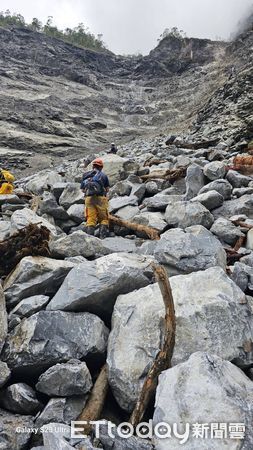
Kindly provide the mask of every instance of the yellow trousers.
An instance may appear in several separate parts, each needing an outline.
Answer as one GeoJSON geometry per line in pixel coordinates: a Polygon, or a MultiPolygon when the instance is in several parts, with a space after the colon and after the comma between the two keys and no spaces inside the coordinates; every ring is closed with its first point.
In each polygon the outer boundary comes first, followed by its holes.
{"type": "Polygon", "coordinates": [[[12,184],[7,182],[4,182],[0,187],[0,195],[12,194],[13,190],[14,189],[12,184]]]}
{"type": "Polygon", "coordinates": [[[85,198],[85,208],[86,222],[88,227],[92,226],[96,226],[98,224],[109,226],[108,211],[108,201],[106,197],[104,196],[89,196],[85,198]]]}

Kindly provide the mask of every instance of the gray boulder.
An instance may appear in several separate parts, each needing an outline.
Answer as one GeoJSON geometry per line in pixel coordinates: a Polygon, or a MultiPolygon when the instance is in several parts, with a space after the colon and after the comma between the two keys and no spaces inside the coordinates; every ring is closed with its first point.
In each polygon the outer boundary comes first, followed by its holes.
{"type": "Polygon", "coordinates": [[[214,267],[206,270],[186,275],[181,275],[171,278],[171,283],[177,318],[177,330],[176,343],[173,358],[173,365],[177,364],[187,359],[191,353],[200,350],[214,352],[224,359],[235,360],[242,366],[250,364],[253,355],[248,351],[245,345],[247,342],[252,340],[252,316],[244,294],[241,290],[226,274],[220,267],[214,267]]]}
{"type": "Polygon", "coordinates": [[[10,229],[11,234],[25,227],[30,224],[38,224],[46,227],[52,234],[52,235],[56,235],[57,231],[56,227],[43,217],[39,216],[34,212],[31,209],[25,208],[24,209],[15,211],[12,215],[11,218],[11,231],[10,229]]]}
{"type": "Polygon", "coordinates": [[[209,210],[213,210],[213,209],[217,208],[222,205],[224,200],[222,195],[217,192],[218,191],[213,190],[206,193],[200,194],[192,199],[191,201],[193,202],[197,202],[196,201],[200,203],[204,206],[209,210]]]}
{"type": "Polygon", "coordinates": [[[233,267],[232,275],[231,277],[235,283],[239,286],[242,291],[244,292],[248,289],[252,291],[253,291],[253,267],[251,267],[244,263],[239,262],[235,262],[234,266],[233,267]]]}
{"type": "MultiPolygon", "coordinates": [[[[72,438],[72,431],[71,427],[65,424],[52,422],[42,427],[42,431],[43,439],[44,446],[40,450],[68,450],[72,449],[89,450],[96,450],[91,443],[90,438],[82,438],[81,437],[72,438]]],[[[37,450],[37,448],[33,450],[37,450]]]]}
{"type": "Polygon", "coordinates": [[[143,203],[149,210],[161,211],[165,211],[165,210],[169,203],[170,203],[174,200],[180,200],[182,196],[178,195],[171,196],[173,195],[167,195],[160,193],[150,198],[146,198],[143,203]]]}
{"type": "Polygon", "coordinates": [[[76,395],[82,395],[88,393],[92,387],[92,381],[90,373],[85,362],[82,362],[78,360],[71,360],[66,363],[58,364],[49,368],[46,372],[41,375],[36,386],[37,390],[51,397],[56,396],[64,397],[76,395]]]}
{"type": "Polygon", "coordinates": [[[31,415],[35,414],[42,408],[42,404],[37,399],[35,391],[28,385],[24,383],[17,383],[9,386],[1,391],[1,396],[0,403],[2,407],[11,412],[22,414],[31,414],[31,415]]]}
{"type": "Polygon", "coordinates": [[[253,187],[244,187],[242,188],[234,188],[233,191],[233,196],[238,197],[240,197],[244,195],[249,194],[249,195],[253,194],[253,187]]]}
{"type": "Polygon", "coordinates": [[[135,404],[142,385],[149,369],[157,353],[161,346],[161,331],[165,314],[163,301],[157,284],[154,284],[125,295],[119,295],[116,302],[112,318],[112,330],[109,337],[108,346],[108,354],[107,361],[109,373],[109,382],[114,395],[121,408],[130,412],[133,408],[135,404]]]}
{"type": "Polygon", "coordinates": [[[66,188],[67,184],[66,182],[55,182],[51,187],[51,191],[54,196],[58,202],[61,195],[65,188],[66,188]]]}
{"type": "Polygon", "coordinates": [[[59,204],[64,207],[63,208],[67,209],[71,207],[74,204],[84,204],[84,195],[81,189],[80,188],[80,184],[78,183],[68,183],[61,195],[59,199],[59,204]]]}
{"type": "Polygon", "coordinates": [[[187,169],[185,180],[186,184],[186,193],[184,198],[185,200],[189,200],[197,196],[200,190],[204,185],[205,184],[203,170],[200,166],[196,164],[191,164],[187,169]]]}
{"type": "Polygon", "coordinates": [[[82,204],[73,204],[68,208],[67,213],[70,219],[71,219],[78,224],[82,223],[84,220],[84,205],[82,204]]]}
{"type": "Polygon", "coordinates": [[[184,228],[194,225],[202,225],[208,229],[212,226],[214,220],[212,215],[200,202],[196,202],[178,201],[180,202],[172,203],[168,204],[165,213],[165,219],[168,224],[175,227],[184,228]]]}
{"type": "Polygon", "coordinates": [[[131,220],[135,215],[139,213],[139,208],[138,206],[134,206],[128,205],[130,206],[126,206],[117,211],[116,216],[124,220],[131,220]]]}
{"type": "Polygon", "coordinates": [[[161,231],[167,226],[167,223],[164,218],[164,214],[158,211],[157,212],[153,212],[147,211],[149,212],[141,212],[132,218],[131,222],[151,227],[161,231]]]}
{"type": "Polygon", "coordinates": [[[11,225],[10,221],[0,219],[0,242],[8,238],[10,234],[10,231],[11,225]]]}
{"type": "MultiPolygon", "coordinates": [[[[105,422],[105,424],[101,425],[99,429],[100,433],[99,434],[99,439],[103,446],[105,450],[154,450],[152,443],[142,438],[138,438],[135,436],[128,437],[127,439],[122,437],[117,434],[116,425],[112,428],[112,434],[114,437],[109,436],[108,431],[108,426],[105,422]]],[[[93,430],[95,427],[93,425],[93,430]]]]}
{"type": "Polygon", "coordinates": [[[215,180],[202,187],[199,192],[199,194],[205,193],[210,191],[214,190],[221,194],[223,196],[224,200],[228,200],[231,198],[232,190],[233,189],[231,184],[227,181],[229,180],[219,179],[221,180],[215,180]]]}
{"type": "Polygon", "coordinates": [[[70,425],[71,421],[76,420],[82,411],[87,401],[87,396],[83,395],[79,395],[78,397],[56,398],[51,398],[41,413],[36,419],[35,426],[39,428],[51,422],[66,424],[70,425]]]}
{"type": "Polygon", "coordinates": [[[216,219],[210,230],[213,234],[217,236],[220,240],[232,246],[234,246],[238,239],[245,235],[240,231],[241,230],[234,225],[233,225],[231,221],[227,219],[221,217],[217,219],[216,219]]]}
{"type": "Polygon", "coordinates": [[[116,212],[122,208],[128,206],[134,206],[138,205],[138,199],[135,195],[131,195],[129,196],[115,197],[110,200],[109,203],[109,210],[111,213],[115,213],[116,212]]]}
{"type": "Polygon", "coordinates": [[[222,206],[212,211],[212,215],[213,214],[215,219],[219,218],[220,217],[227,218],[227,219],[235,215],[240,215],[245,214],[248,218],[253,219],[253,195],[245,195],[241,197],[240,198],[227,201],[224,202],[222,206]]]}
{"type": "Polygon", "coordinates": [[[9,318],[10,320],[13,315],[18,316],[22,318],[24,317],[28,317],[36,313],[45,307],[49,301],[49,297],[44,295],[36,295],[24,299],[20,302],[17,305],[11,312],[9,318]]]}
{"type": "Polygon", "coordinates": [[[100,248],[100,255],[102,246],[101,240],[95,237],[88,235],[84,232],[80,230],[72,233],[73,234],[60,236],[55,239],[51,240],[49,246],[51,252],[54,257],[61,257],[61,258],[77,256],[82,256],[86,258],[94,257],[100,248]]]}
{"type": "Polygon", "coordinates": [[[9,379],[11,375],[11,372],[6,363],[2,361],[0,361],[0,388],[6,384],[6,383],[9,379]]]}
{"type": "Polygon", "coordinates": [[[146,188],[146,194],[150,196],[153,196],[157,194],[159,190],[158,183],[157,183],[154,181],[150,181],[145,184],[146,188]]]}
{"type": "Polygon", "coordinates": [[[22,200],[20,200],[18,196],[14,194],[4,194],[6,195],[1,194],[0,199],[0,206],[1,206],[7,203],[7,204],[12,205],[22,204],[22,200]]]}
{"type": "Polygon", "coordinates": [[[189,227],[184,230],[178,228],[169,230],[161,235],[161,239],[153,244],[153,249],[151,248],[149,243],[145,243],[140,247],[139,252],[146,254],[151,250],[155,258],[160,264],[164,265],[169,275],[188,273],[195,271],[202,270],[215,266],[221,266],[225,271],[226,265],[226,254],[222,246],[212,233],[199,224],[195,226],[189,227]]]}
{"type": "Polygon", "coordinates": [[[0,354],[3,347],[7,334],[7,314],[6,309],[5,298],[2,286],[0,283],[0,354]]]}
{"type": "Polygon", "coordinates": [[[149,284],[153,273],[151,266],[152,258],[148,257],[143,257],[133,254],[119,253],[115,253],[110,255],[102,257],[94,261],[86,262],[78,265],[73,269],[47,307],[48,310],[77,311],[88,311],[107,319],[110,317],[117,295],[129,292],[149,284]]]}
{"type": "Polygon", "coordinates": [[[40,373],[56,363],[65,362],[73,358],[82,359],[88,355],[98,358],[103,357],[106,349],[108,331],[103,322],[97,317],[88,313],[69,313],[58,311],[41,311],[22,321],[8,336],[3,353],[2,360],[6,362],[11,369],[31,374],[40,373]]]}
{"type": "Polygon", "coordinates": [[[56,183],[62,182],[63,180],[62,176],[55,171],[49,170],[45,170],[40,172],[35,175],[31,176],[29,180],[25,183],[25,188],[28,192],[32,192],[34,194],[40,195],[44,192],[43,191],[49,188],[55,184],[56,183]]]}
{"type": "MultiPolygon", "coordinates": [[[[172,361],[172,366],[186,361],[191,354],[201,350],[211,352],[215,352],[225,359],[234,360],[242,366],[251,366],[253,355],[248,343],[252,341],[252,314],[244,294],[239,288],[226,274],[221,268],[215,267],[187,275],[174,276],[170,280],[175,307],[177,324],[176,333],[176,341],[172,361]]],[[[147,373],[154,359],[162,344],[164,325],[164,303],[157,283],[128,294],[119,296],[116,302],[112,319],[112,330],[109,337],[107,362],[109,370],[109,382],[115,397],[121,408],[130,412],[135,404],[147,373]]]]}
{"type": "Polygon", "coordinates": [[[212,181],[214,180],[221,179],[225,176],[226,170],[224,162],[218,161],[214,161],[205,165],[203,171],[204,171],[204,175],[210,180],[212,181]]]}
{"type": "Polygon", "coordinates": [[[0,448],[4,450],[25,450],[27,447],[31,437],[34,426],[33,417],[26,415],[25,416],[12,414],[4,410],[0,410],[0,448]]]}
{"type": "Polygon", "coordinates": [[[238,172],[233,170],[229,170],[226,177],[230,184],[235,188],[247,187],[249,183],[250,182],[252,181],[252,177],[246,176],[243,175],[238,172]]]}
{"type": "Polygon", "coordinates": [[[159,377],[159,382],[156,395],[155,410],[153,420],[155,425],[162,421],[171,424],[181,424],[184,431],[187,424],[208,424],[207,435],[204,439],[194,437],[191,430],[186,443],[182,445],[172,432],[170,439],[156,439],[155,444],[156,450],[178,450],[184,447],[188,450],[224,450],[228,449],[235,450],[253,448],[253,436],[251,424],[253,419],[252,409],[253,385],[243,372],[231,363],[209,353],[196,352],[187,361],[162,373],[159,377]],[[246,431],[244,439],[231,439],[228,421],[235,424],[244,423],[246,431]],[[217,422],[226,424],[227,436],[222,432],[211,435],[210,425],[217,422]],[[220,433],[221,437],[217,438],[220,433]]]}
{"type": "Polygon", "coordinates": [[[136,196],[138,199],[138,203],[140,203],[144,197],[146,192],[146,185],[144,184],[134,183],[133,185],[132,183],[131,196],[136,196]]]}
{"type": "Polygon", "coordinates": [[[56,219],[63,220],[67,220],[69,217],[67,213],[63,207],[58,205],[58,204],[53,194],[49,192],[44,192],[43,195],[42,199],[40,203],[40,211],[41,215],[43,214],[47,214],[55,218],[56,219]]]}
{"type": "Polygon", "coordinates": [[[67,261],[54,260],[54,259],[39,256],[35,257],[28,256],[22,259],[11,274],[5,279],[3,287],[5,292],[6,302],[9,307],[12,307],[16,305],[22,300],[28,297],[36,295],[53,295],[57,290],[70,270],[74,267],[74,263],[67,261]]]}
{"type": "Polygon", "coordinates": [[[130,183],[126,181],[119,181],[110,189],[109,193],[109,197],[110,199],[114,197],[121,196],[129,196],[131,191],[132,187],[130,183]]]}
{"type": "Polygon", "coordinates": [[[131,253],[135,253],[137,249],[136,246],[135,241],[120,236],[117,236],[113,237],[109,237],[102,240],[102,244],[105,250],[104,254],[116,253],[121,252],[131,253]]]}

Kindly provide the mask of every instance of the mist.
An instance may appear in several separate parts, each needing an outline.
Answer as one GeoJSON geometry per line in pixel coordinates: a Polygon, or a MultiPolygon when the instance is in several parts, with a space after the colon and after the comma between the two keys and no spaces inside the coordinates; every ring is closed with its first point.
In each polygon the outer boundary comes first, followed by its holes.
{"type": "Polygon", "coordinates": [[[103,40],[109,49],[117,54],[134,54],[139,53],[146,54],[157,45],[157,40],[164,30],[175,26],[186,33],[190,37],[228,40],[238,29],[240,20],[241,24],[252,8],[252,0],[114,0],[54,0],[54,2],[48,0],[40,1],[23,0],[21,4],[19,0],[1,0],[1,9],[22,14],[27,21],[31,21],[34,16],[45,22],[48,16],[53,16],[54,23],[60,28],[73,27],[82,21],[95,35],[103,33],[103,40]]]}

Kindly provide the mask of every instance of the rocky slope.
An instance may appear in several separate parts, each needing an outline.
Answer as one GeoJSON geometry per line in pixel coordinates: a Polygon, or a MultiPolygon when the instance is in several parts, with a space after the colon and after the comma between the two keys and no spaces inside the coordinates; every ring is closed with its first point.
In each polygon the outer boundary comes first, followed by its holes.
{"type": "Polygon", "coordinates": [[[15,29],[8,30],[0,28],[1,67],[0,72],[1,91],[0,140],[0,158],[1,165],[10,163],[23,173],[26,167],[39,168],[47,167],[62,158],[72,159],[88,152],[107,148],[112,140],[118,143],[127,142],[139,135],[154,136],[161,132],[168,133],[183,132],[193,123],[199,110],[203,109],[197,120],[199,134],[203,132],[207,137],[217,132],[220,138],[231,137],[228,145],[234,144],[234,133],[238,141],[238,129],[248,136],[247,124],[242,123],[245,116],[251,116],[248,112],[250,99],[248,93],[233,115],[233,126],[237,126],[237,135],[231,128],[228,121],[231,117],[229,99],[225,103],[226,108],[218,105],[215,99],[220,97],[224,91],[236,92],[244,91],[245,75],[248,81],[249,74],[244,73],[240,79],[229,78],[234,66],[237,70],[243,65],[242,61],[250,62],[248,56],[250,41],[246,38],[232,45],[224,43],[198,39],[185,39],[165,38],[148,56],[128,58],[114,55],[110,52],[103,54],[75,47],[66,43],[26,29],[15,29]],[[217,109],[224,119],[224,125],[216,126],[213,131],[204,122],[217,121],[217,109]]]}
{"type": "Polygon", "coordinates": [[[232,45],[194,39],[182,41],[166,39],[147,57],[130,59],[86,51],[26,30],[15,30],[9,36],[7,30],[0,30],[2,49],[1,81],[2,119],[0,128],[4,161],[15,161],[21,172],[31,171],[27,164],[49,168],[19,179],[12,195],[0,196],[0,446],[4,450],[172,450],[182,448],[189,450],[252,449],[253,351],[253,173],[246,175],[232,169],[234,155],[244,147],[249,138],[249,93],[241,87],[250,63],[249,31],[232,45]],[[156,434],[146,439],[136,436],[125,439],[118,428],[114,440],[109,435],[106,420],[117,424],[128,421],[149,370],[163,343],[165,310],[162,296],[153,274],[153,263],[163,266],[170,280],[176,313],[176,338],[171,368],[163,372],[159,378],[156,396],[147,409],[145,420],[152,419],[154,427],[162,422],[183,427],[179,435],[167,428],[166,440],[156,434]],[[83,194],[79,187],[84,167],[83,156],[107,146],[112,136],[121,136],[124,143],[116,156],[98,151],[110,180],[109,211],[115,216],[131,223],[150,227],[156,239],[152,239],[143,231],[110,224],[110,237],[103,240],[85,233],[83,194]],[[72,437],[70,430],[71,421],[77,419],[90,398],[90,393],[106,361],[109,389],[100,418],[105,420],[97,439],[92,432],[88,438],[72,437]],[[31,227],[24,246],[18,244],[17,232],[24,233],[27,226],[31,227]],[[237,77],[228,72],[232,54],[237,66],[237,77]],[[198,125],[191,125],[200,106],[207,101],[207,105],[198,116],[198,125]],[[229,110],[239,121],[228,128],[229,110]],[[205,424],[204,437],[200,437],[198,424],[205,424]],[[223,98],[229,85],[234,95],[223,98]],[[189,433],[181,436],[189,424],[189,433]],[[49,162],[60,164],[48,167],[49,162]],[[49,237],[48,248],[44,237],[49,237]],[[137,130],[140,136],[133,140],[137,130]]]}

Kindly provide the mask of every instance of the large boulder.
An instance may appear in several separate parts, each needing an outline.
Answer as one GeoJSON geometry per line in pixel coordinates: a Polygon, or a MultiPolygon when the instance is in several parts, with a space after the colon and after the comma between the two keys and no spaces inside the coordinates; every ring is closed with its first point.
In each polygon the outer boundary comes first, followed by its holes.
{"type": "Polygon", "coordinates": [[[69,218],[68,214],[62,206],[59,206],[53,194],[49,192],[44,192],[40,204],[40,214],[47,214],[59,220],[68,220],[69,218]]]}
{"type": "Polygon", "coordinates": [[[157,283],[124,295],[119,295],[116,302],[112,318],[112,330],[109,337],[107,362],[109,371],[109,382],[114,395],[121,408],[130,412],[133,408],[135,404],[142,385],[149,369],[157,353],[161,346],[161,330],[164,324],[165,309],[157,283]]]}
{"type": "Polygon", "coordinates": [[[230,220],[220,217],[216,219],[211,228],[210,231],[215,235],[222,241],[230,245],[234,246],[237,241],[239,238],[244,236],[244,235],[240,230],[240,229],[233,224],[230,220]]]}
{"type": "Polygon", "coordinates": [[[226,180],[222,179],[218,179],[220,180],[215,180],[202,187],[199,192],[199,194],[205,193],[210,191],[214,190],[221,194],[223,196],[224,200],[228,200],[231,198],[232,190],[233,189],[231,184],[226,180]]]}
{"type": "Polygon", "coordinates": [[[227,179],[234,188],[247,187],[249,183],[250,182],[252,181],[252,177],[247,176],[243,175],[238,172],[233,170],[229,170],[226,177],[227,179]]]}
{"type": "Polygon", "coordinates": [[[107,254],[106,250],[103,249],[103,242],[98,238],[91,236],[80,230],[78,230],[69,235],[63,235],[56,238],[50,241],[49,246],[51,252],[54,257],[61,258],[77,256],[82,256],[86,258],[94,257],[97,254],[107,254]]]}
{"type": "Polygon", "coordinates": [[[11,412],[22,414],[35,414],[42,408],[42,404],[38,400],[35,391],[28,385],[24,383],[15,383],[2,390],[1,393],[0,403],[2,407],[11,412]]]}
{"type": "MultiPolygon", "coordinates": [[[[252,318],[251,311],[244,294],[220,267],[216,267],[186,275],[175,276],[170,279],[176,314],[176,341],[172,361],[173,365],[186,361],[191,354],[201,350],[216,353],[223,358],[229,360],[234,360],[243,366],[251,366],[253,359],[249,344],[252,340],[252,318]]],[[[112,320],[112,330],[109,337],[107,362],[109,369],[109,381],[115,397],[122,408],[130,412],[136,401],[146,375],[157,353],[161,347],[164,327],[164,305],[158,284],[153,284],[132,293],[119,296],[115,304],[112,320]]]]}
{"type": "Polygon", "coordinates": [[[217,192],[218,191],[212,190],[214,191],[211,191],[204,193],[198,195],[191,200],[192,201],[194,202],[197,201],[207,208],[208,210],[212,210],[222,205],[224,200],[222,195],[217,192]]]}
{"type": "Polygon", "coordinates": [[[227,218],[227,219],[235,215],[241,215],[245,214],[248,218],[253,219],[253,195],[244,195],[239,198],[234,199],[227,201],[224,202],[222,206],[212,211],[212,213],[215,219],[219,218],[220,217],[227,218]]]}
{"type": "Polygon", "coordinates": [[[85,362],[73,359],[65,363],[57,364],[51,367],[39,377],[38,383],[36,385],[37,390],[51,397],[55,396],[66,397],[64,396],[83,395],[90,391],[92,385],[92,381],[90,373],[85,362]]]}
{"type": "MultiPolygon", "coordinates": [[[[107,154],[102,156],[103,161],[104,165],[103,171],[105,172],[109,179],[110,185],[112,186],[116,183],[121,180],[121,175],[123,171],[124,173],[124,165],[126,164],[127,160],[124,158],[118,155],[111,154],[107,154]]],[[[87,167],[87,171],[91,170],[92,169],[92,165],[91,164],[87,167]]]]}
{"type": "Polygon", "coordinates": [[[10,413],[4,410],[0,410],[0,448],[4,450],[25,450],[27,447],[31,437],[34,426],[33,417],[28,415],[18,415],[10,413]]]}
{"type": "Polygon", "coordinates": [[[179,228],[169,230],[162,234],[160,240],[153,243],[153,250],[149,242],[144,243],[138,250],[139,253],[144,254],[152,254],[159,263],[165,266],[168,274],[172,275],[186,273],[190,273],[194,271],[203,270],[215,266],[221,266],[225,271],[226,265],[226,254],[222,246],[216,237],[209,231],[200,225],[195,225],[184,230],[179,228]]]}
{"type": "Polygon", "coordinates": [[[208,229],[212,226],[214,220],[212,214],[202,204],[198,202],[179,201],[175,203],[169,203],[166,209],[165,214],[165,219],[169,225],[181,228],[185,228],[194,225],[202,225],[208,229]]]}
{"type": "Polygon", "coordinates": [[[168,439],[156,439],[155,446],[156,450],[178,450],[184,448],[188,450],[227,450],[249,449],[253,447],[253,437],[252,426],[253,414],[252,410],[253,394],[253,384],[242,371],[228,361],[224,361],[219,357],[209,353],[196,352],[187,361],[162,373],[159,378],[153,421],[155,426],[162,421],[168,424],[180,424],[185,432],[187,424],[190,424],[189,436],[184,444],[180,443],[180,439],[172,432],[168,439]],[[198,424],[205,424],[206,438],[197,438],[196,434],[201,431],[201,427],[198,428],[198,424]],[[241,433],[241,439],[239,429],[236,433],[236,424],[243,424],[246,431],[241,433]]]}
{"type": "Polygon", "coordinates": [[[109,211],[112,213],[114,213],[124,207],[129,206],[134,206],[138,205],[138,199],[135,195],[131,195],[129,196],[113,197],[109,202],[109,211]]]}
{"type": "Polygon", "coordinates": [[[0,285],[0,354],[3,347],[7,334],[7,316],[5,300],[4,292],[1,283],[0,285]]]}
{"type": "Polygon", "coordinates": [[[191,164],[187,169],[185,180],[186,184],[186,193],[184,198],[185,200],[189,200],[197,196],[201,188],[204,186],[205,182],[204,178],[203,169],[197,164],[191,164]]]}
{"type": "Polygon", "coordinates": [[[16,307],[12,310],[10,314],[9,319],[14,315],[22,318],[24,317],[28,317],[36,313],[45,307],[49,301],[49,297],[44,295],[36,295],[24,299],[16,305],[16,307]]]}
{"type": "Polygon", "coordinates": [[[42,171],[35,175],[31,176],[29,180],[26,182],[25,180],[25,187],[28,192],[32,192],[34,194],[41,195],[43,192],[45,190],[52,186],[56,183],[60,183],[64,180],[63,178],[58,172],[49,170],[44,170],[42,173],[42,171]]]}
{"type": "Polygon", "coordinates": [[[45,226],[52,234],[53,235],[57,235],[57,231],[56,227],[47,220],[44,218],[38,215],[30,209],[28,208],[23,208],[25,209],[15,211],[12,215],[11,218],[11,231],[10,229],[11,234],[18,231],[23,228],[30,224],[37,224],[43,226],[45,226]]]}
{"type": "Polygon", "coordinates": [[[81,395],[77,396],[64,398],[51,398],[41,413],[36,419],[35,423],[35,427],[40,428],[47,424],[51,422],[66,424],[70,425],[71,421],[77,420],[78,417],[84,408],[87,401],[87,395],[81,395]]]}
{"type": "Polygon", "coordinates": [[[20,372],[33,373],[40,373],[56,363],[65,362],[73,358],[81,359],[87,356],[91,356],[99,358],[103,357],[106,350],[108,331],[103,322],[97,317],[88,313],[69,313],[58,311],[41,311],[23,321],[8,335],[4,349],[2,359],[7,363],[10,368],[20,372]]]}
{"type": "Polygon", "coordinates": [[[204,170],[204,174],[208,179],[212,181],[214,180],[221,179],[225,176],[226,170],[224,162],[218,161],[214,161],[205,165],[204,170]]]}
{"type": "Polygon", "coordinates": [[[76,266],[69,274],[60,288],[47,307],[48,310],[77,311],[88,311],[107,319],[110,317],[117,295],[129,292],[149,284],[152,274],[151,262],[154,260],[150,257],[142,257],[137,255],[124,253],[114,253],[107,256],[101,257],[94,261],[88,261],[76,266]]]}
{"type": "Polygon", "coordinates": [[[11,225],[10,221],[2,220],[0,218],[0,242],[8,238],[10,234],[11,225]]]}
{"type": "MultiPolygon", "coordinates": [[[[160,193],[153,196],[154,197],[147,198],[144,200],[143,205],[145,205],[149,210],[160,211],[165,211],[165,210],[167,206],[172,200],[172,197],[173,196],[160,193]]],[[[181,198],[182,197],[178,195],[176,200],[180,200],[181,198]]]]}
{"type": "Polygon", "coordinates": [[[3,287],[5,294],[7,306],[12,307],[18,304],[21,300],[34,295],[53,295],[57,290],[70,270],[74,267],[74,263],[67,261],[63,261],[39,256],[33,257],[29,256],[22,259],[11,274],[5,279],[3,287]]]}
{"type": "Polygon", "coordinates": [[[157,212],[153,212],[147,211],[149,212],[141,212],[133,217],[131,221],[135,223],[151,227],[161,231],[167,226],[167,223],[164,218],[164,214],[158,211],[157,212]]]}
{"type": "Polygon", "coordinates": [[[59,203],[62,207],[66,209],[70,208],[73,204],[84,204],[84,195],[81,189],[80,188],[80,184],[76,183],[68,183],[61,195],[59,199],[59,203]]]}

